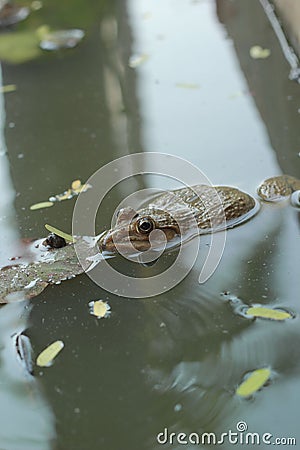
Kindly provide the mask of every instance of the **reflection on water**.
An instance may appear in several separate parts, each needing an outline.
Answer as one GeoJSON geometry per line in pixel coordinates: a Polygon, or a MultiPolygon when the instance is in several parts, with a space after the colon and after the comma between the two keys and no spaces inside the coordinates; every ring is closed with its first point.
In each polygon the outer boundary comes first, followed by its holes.
{"type": "MultiPolygon", "coordinates": [[[[59,19],[86,30],[86,38],[74,52],[14,67],[4,66],[4,83],[17,83],[18,90],[6,99],[8,155],[14,188],[18,193],[16,208],[21,236],[43,237],[45,222],[70,232],[74,200],[58,203],[48,210],[30,211],[29,206],[63,190],[73,180],[80,178],[83,182],[104,163],[129,152],[147,150],[168,152],[185,157],[197,165],[217,184],[236,185],[252,194],[260,180],[283,169],[297,176],[298,164],[294,151],[299,148],[295,85],[286,78],[287,69],[268,26],[256,3],[249,8],[247,0],[217,2],[217,12],[225,27],[218,22],[214,1],[152,2],[130,0],[126,2],[88,2],[89,8],[78,1],[69,16],[67,2],[52,2],[43,12],[50,22],[59,19]],[[272,57],[260,62],[249,59],[248,48],[257,43],[270,48],[272,57]],[[144,62],[134,68],[127,65],[131,55],[144,62]],[[237,64],[238,56],[242,69],[237,64]]],[[[299,320],[297,267],[299,258],[299,213],[286,202],[282,205],[264,205],[258,215],[247,223],[228,232],[226,248],[220,265],[212,278],[203,286],[198,285],[201,257],[190,275],[177,287],[163,296],[145,300],[119,298],[102,290],[83,275],[58,286],[51,286],[31,302],[30,327],[26,332],[37,354],[54,340],[63,340],[65,349],[52,367],[34,371],[57,421],[57,439],[53,448],[87,450],[91,448],[130,449],[157,448],[156,435],[166,427],[171,431],[225,431],[239,420],[247,420],[250,430],[298,437],[299,367],[299,320]],[[291,308],[297,318],[282,323],[242,318],[219,294],[229,290],[247,305],[258,304],[291,308]],[[249,401],[238,399],[233,393],[246,372],[270,365],[276,375],[270,384],[249,401]],[[107,300],[112,310],[109,318],[99,320],[89,314],[89,302],[107,300]]],[[[37,391],[36,380],[26,381],[12,355],[10,335],[27,327],[25,318],[18,320],[24,306],[16,304],[3,307],[3,376],[6,395],[15,396],[9,407],[19,405],[20,423],[24,423],[19,436],[7,426],[7,448],[13,450],[22,443],[21,432],[32,438],[44,433],[46,449],[54,435],[53,416],[37,391]],[[38,410],[37,427],[30,422],[38,410]],[[13,435],[17,445],[9,447],[13,435]],[[10,382],[7,374],[15,373],[10,382]]],[[[116,205],[128,194],[150,182],[141,176],[111,192],[99,215],[99,232],[108,227],[116,205]]],[[[155,266],[133,268],[138,272],[155,273],[155,266]]],[[[162,179],[159,189],[168,183],[162,179]]]]}
{"type": "MultiPolygon", "coordinates": [[[[239,316],[229,302],[225,302],[220,293],[229,290],[239,294],[248,305],[259,303],[271,306],[292,307],[299,311],[292,280],[291,291],[282,277],[288,273],[280,264],[275,264],[278,259],[296,262],[298,248],[281,254],[280,249],[286,240],[280,231],[286,221],[294,226],[289,228],[295,242],[298,233],[295,213],[288,205],[285,210],[263,211],[264,217],[259,217],[246,227],[230,231],[228,238],[231,246],[240,248],[238,253],[226,252],[216,273],[205,286],[197,287],[197,275],[190,277],[171,293],[153,304],[148,303],[146,308],[150,315],[148,334],[149,338],[149,365],[146,371],[146,378],[157,399],[157,414],[163,414],[165,418],[164,426],[171,432],[213,431],[221,433],[229,428],[235,430],[235,424],[240,420],[249,419],[252,431],[277,433],[291,430],[290,424],[286,424],[286,416],[296,402],[281,407],[281,427],[263,419],[268,413],[273,390],[278,391],[278,384],[287,379],[292,383],[299,366],[299,317],[284,323],[279,323],[257,319],[253,321],[239,316]],[[277,374],[271,385],[256,395],[255,401],[240,400],[234,393],[246,373],[261,367],[270,367],[277,374]],[[260,405],[260,412],[254,407],[258,401],[260,405]],[[267,243],[263,244],[264,236],[268,236],[267,243]],[[253,419],[253,409],[258,417],[253,419]]],[[[297,436],[296,426],[290,435],[297,436]]],[[[291,271],[295,275],[296,264],[291,271]]]]}
{"type": "MultiPolygon", "coordinates": [[[[53,447],[51,443],[55,437],[54,418],[51,410],[41,391],[41,387],[29,372],[26,363],[22,364],[17,352],[16,337],[28,327],[28,319],[30,308],[28,303],[23,301],[0,307],[0,405],[1,429],[0,436],[1,448],[8,450],[49,450],[53,447]]],[[[15,192],[12,185],[6,151],[6,145],[4,135],[5,118],[3,94],[0,94],[0,187],[1,191],[0,210],[0,232],[1,236],[0,259],[0,265],[7,265],[9,257],[19,254],[20,248],[18,230],[13,203],[15,196],[15,192]]],[[[1,70],[1,85],[2,83],[2,68],[1,70]]]]}
{"type": "Polygon", "coordinates": [[[251,92],[257,108],[267,129],[271,144],[276,154],[277,160],[283,172],[292,175],[299,176],[300,171],[299,152],[300,137],[298,132],[299,114],[299,83],[290,81],[289,76],[290,68],[282,54],[282,50],[265,15],[259,2],[250,3],[246,1],[216,0],[217,12],[219,18],[225,27],[233,41],[238,60],[251,92]],[[271,50],[271,56],[267,64],[263,64],[259,61],[252,62],[248,52],[251,46],[259,43],[271,50]],[[244,24],[251,23],[251,27],[244,24]]]}
{"type": "MultiPolygon", "coordinates": [[[[1,193],[0,204],[0,232],[2,239],[2,244],[0,248],[0,266],[7,263],[7,258],[14,255],[18,246],[17,244],[19,236],[15,215],[15,211],[13,205],[15,194],[12,184],[9,171],[9,165],[6,154],[7,150],[4,135],[5,120],[4,97],[3,92],[0,95],[0,189],[1,193]]],[[[0,82],[2,86],[2,69],[0,66],[0,82]]]]}

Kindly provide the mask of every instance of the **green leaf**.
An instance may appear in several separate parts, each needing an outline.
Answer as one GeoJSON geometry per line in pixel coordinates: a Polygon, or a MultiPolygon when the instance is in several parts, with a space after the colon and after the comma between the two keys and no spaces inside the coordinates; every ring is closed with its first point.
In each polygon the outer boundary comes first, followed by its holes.
{"type": "Polygon", "coordinates": [[[75,242],[76,242],[74,238],[70,235],[48,224],[45,224],[45,228],[49,231],[56,234],[57,235],[65,239],[66,241],[74,243],[75,242]]]}
{"type": "Polygon", "coordinates": [[[275,309],[271,309],[263,307],[250,307],[246,312],[246,314],[255,317],[268,319],[280,321],[292,318],[291,314],[285,311],[275,309]]]}
{"type": "Polygon", "coordinates": [[[54,203],[52,202],[47,201],[45,202],[41,202],[30,206],[30,210],[36,210],[50,207],[54,205],[54,203]]]}
{"type": "Polygon", "coordinates": [[[15,84],[11,84],[7,85],[1,86],[0,91],[2,93],[8,93],[16,91],[17,87],[15,84]]]}
{"type": "Polygon", "coordinates": [[[261,368],[263,369],[258,369],[252,372],[245,380],[245,381],[240,384],[236,390],[237,395],[244,398],[252,395],[256,392],[261,389],[271,376],[271,370],[268,368],[261,368]]]}

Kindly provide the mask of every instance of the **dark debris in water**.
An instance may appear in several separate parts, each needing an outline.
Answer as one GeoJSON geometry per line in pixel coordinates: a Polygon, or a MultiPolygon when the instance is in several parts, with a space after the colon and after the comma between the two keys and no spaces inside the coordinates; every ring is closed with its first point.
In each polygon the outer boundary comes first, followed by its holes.
{"type": "Polygon", "coordinates": [[[62,237],[54,233],[50,233],[46,239],[42,243],[45,247],[54,248],[61,248],[66,246],[66,240],[62,237]]]}
{"type": "Polygon", "coordinates": [[[21,332],[15,333],[12,337],[15,353],[16,351],[16,357],[18,361],[22,367],[28,375],[33,375],[32,353],[32,349],[30,339],[25,335],[21,332]]]}

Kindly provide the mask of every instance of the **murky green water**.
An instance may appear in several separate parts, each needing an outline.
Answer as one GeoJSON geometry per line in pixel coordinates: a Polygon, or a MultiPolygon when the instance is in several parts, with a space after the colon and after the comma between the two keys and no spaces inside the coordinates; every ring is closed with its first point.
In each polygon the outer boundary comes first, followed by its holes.
{"type": "MultiPolygon", "coordinates": [[[[300,441],[298,419],[300,394],[299,375],[299,212],[286,205],[264,205],[259,214],[246,224],[228,232],[225,252],[217,270],[205,285],[198,284],[200,261],[182,283],[164,295],[144,300],[117,297],[104,291],[84,275],[47,289],[29,302],[6,305],[0,311],[1,367],[0,400],[1,416],[0,447],[6,450],[69,450],[182,448],[179,443],[160,445],[155,437],[167,427],[169,433],[235,432],[238,421],[246,421],[249,432],[270,433],[275,437],[292,437],[300,441]],[[26,329],[36,355],[53,340],[64,340],[65,347],[51,368],[34,368],[34,380],[28,379],[16,360],[11,343],[11,334],[26,329]],[[248,305],[259,304],[289,308],[297,317],[283,323],[246,319],[236,314],[231,304],[219,294],[228,290],[248,305]],[[270,367],[273,372],[272,382],[250,400],[239,399],[233,394],[246,373],[261,367],[270,367]],[[97,299],[108,300],[112,311],[110,319],[98,320],[89,314],[88,302],[97,299]]],[[[59,203],[49,209],[30,211],[29,206],[63,191],[76,179],[86,180],[94,171],[113,159],[134,152],[167,152],[187,159],[200,168],[214,183],[238,186],[253,194],[261,179],[281,173],[299,176],[300,149],[299,120],[299,85],[288,79],[289,69],[258,1],[180,1],[150,2],[133,0],[108,2],[80,1],[70,3],[45,0],[43,8],[19,25],[20,29],[33,28],[46,23],[57,28],[79,27],[86,31],[86,38],[76,49],[49,55],[21,65],[2,64],[2,84],[17,84],[17,91],[2,96],[1,173],[1,260],[13,254],[17,237],[39,237],[45,235],[44,223],[50,223],[70,233],[75,199],[59,203]],[[271,56],[263,61],[250,59],[249,50],[255,44],[271,50],[271,56]],[[129,67],[128,62],[133,55],[142,56],[140,65],[129,67]]],[[[115,207],[128,194],[146,186],[165,187],[169,180],[141,176],[119,185],[101,208],[97,224],[99,231],[108,227],[115,207]]],[[[243,448],[242,444],[225,443],[222,448],[243,448]]],[[[150,275],[156,268],[142,268],[150,275]]]]}

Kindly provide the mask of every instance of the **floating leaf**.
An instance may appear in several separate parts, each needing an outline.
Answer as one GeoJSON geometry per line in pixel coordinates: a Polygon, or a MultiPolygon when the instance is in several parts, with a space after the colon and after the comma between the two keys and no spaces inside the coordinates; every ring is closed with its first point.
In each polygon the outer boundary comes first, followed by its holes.
{"type": "Polygon", "coordinates": [[[269,379],[271,375],[271,370],[268,368],[261,368],[263,369],[258,369],[249,374],[247,377],[236,390],[236,394],[241,397],[249,397],[262,388],[269,379]]]}
{"type": "Polygon", "coordinates": [[[255,317],[268,319],[280,321],[292,318],[292,315],[288,312],[276,309],[271,309],[263,307],[251,307],[247,309],[246,313],[247,315],[255,317]]]}
{"type": "Polygon", "coordinates": [[[71,242],[75,242],[74,238],[70,235],[61,231],[58,229],[48,224],[46,224],[45,227],[47,230],[65,239],[66,241],[71,242]]]}
{"type": "Polygon", "coordinates": [[[189,83],[176,83],[176,87],[180,88],[189,89],[196,90],[194,89],[198,89],[201,87],[197,84],[189,83]]]}
{"type": "Polygon", "coordinates": [[[70,279],[88,270],[95,263],[91,260],[100,253],[97,242],[95,238],[79,237],[76,240],[76,249],[74,244],[70,244],[64,247],[58,248],[49,248],[43,244],[45,238],[31,242],[31,249],[24,247],[25,256],[18,257],[18,264],[5,266],[0,271],[0,303],[8,303],[20,301],[34,297],[41,293],[49,284],[60,284],[62,281],[70,279]],[[78,259],[76,250],[80,255],[80,262],[78,259]]]}
{"type": "Polygon", "coordinates": [[[5,85],[0,87],[0,92],[3,93],[8,93],[16,91],[17,87],[15,84],[8,84],[10,85],[5,85]]]}
{"type": "Polygon", "coordinates": [[[43,37],[40,43],[40,47],[44,50],[51,51],[62,49],[67,49],[74,48],[83,38],[85,34],[83,30],[79,29],[68,29],[70,30],[48,31],[43,37]]]}
{"type": "Polygon", "coordinates": [[[271,52],[269,49],[264,49],[261,47],[257,45],[250,48],[250,56],[254,59],[264,59],[270,56],[271,52]]]}
{"type": "Polygon", "coordinates": [[[99,301],[93,301],[89,302],[90,312],[90,313],[98,318],[105,318],[109,317],[111,313],[110,309],[111,309],[108,303],[101,300],[97,300],[99,301]]]}
{"type": "Polygon", "coordinates": [[[145,54],[142,54],[138,55],[132,55],[129,59],[129,60],[128,64],[130,68],[135,68],[139,66],[144,63],[144,62],[148,60],[149,56],[150,55],[145,54]]]}
{"type": "Polygon", "coordinates": [[[36,362],[37,365],[41,367],[48,367],[52,365],[53,361],[55,358],[60,352],[64,347],[64,345],[63,341],[59,340],[57,340],[51,344],[38,355],[36,362]]]}
{"type": "Polygon", "coordinates": [[[45,202],[41,202],[30,206],[30,210],[36,210],[45,208],[49,208],[49,207],[53,206],[54,203],[52,202],[47,201],[45,202]]]}

